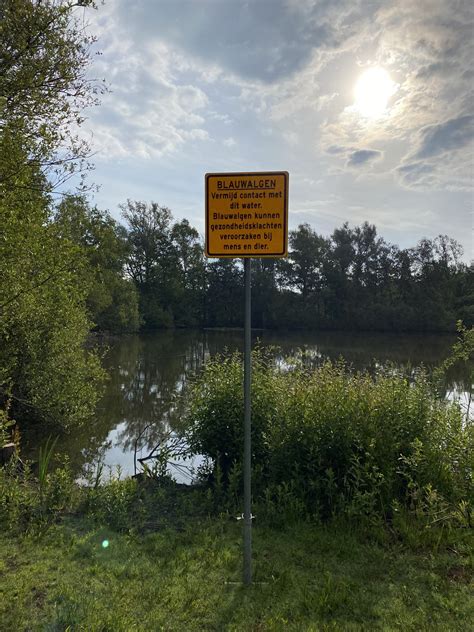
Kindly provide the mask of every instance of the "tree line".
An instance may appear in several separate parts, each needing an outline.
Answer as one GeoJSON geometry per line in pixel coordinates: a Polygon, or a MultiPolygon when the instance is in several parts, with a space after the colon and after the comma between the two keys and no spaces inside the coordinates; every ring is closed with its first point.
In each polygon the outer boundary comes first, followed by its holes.
{"type": "MultiPolygon", "coordinates": [[[[471,269],[462,262],[462,247],[454,240],[443,234],[434,239],[423,239],[413,248],[401,249],[379,237],[375,226],[366,222],[353,228],[346,222],[328,237],[320,236],[309,224],[301,224],[289,234],[289,257],[282,259],[254,259],[253,264],[253,325],[259,328],[351,329],[393,331],[451,331],[458,319],[470,325],[474,319],[474,289],[471,269]]],[[[170,210],[153,202],[129,201],[121,207],[125,226],[113,219],[110,214],[90,207],[85,197],[69,196],[58,205],[55,220],[61,227],[61,235],[83,249],[88,263],[88,274],[92,281],[87,301],[96,329],[116,332],[175,327],[236,327],[242,325],[244,281],[241,261],[237,259],[205,259],[202,239],[186,218],[175,222],[170,210]]]]}

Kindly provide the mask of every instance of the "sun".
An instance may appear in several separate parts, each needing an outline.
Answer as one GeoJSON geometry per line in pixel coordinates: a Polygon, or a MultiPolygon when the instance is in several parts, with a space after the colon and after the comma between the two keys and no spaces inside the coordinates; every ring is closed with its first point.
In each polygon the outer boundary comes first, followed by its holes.
{"type": "Polygon", "coordinates": [[[354,89],[355,104],[355,109],[363,116],[369,118],[376,118],[381,116],[386,112],[389,99],[397,91],[397,85],[392,80],[386,70],[380,67],[371,67],[364,72],[359,78],[354,89]]]}

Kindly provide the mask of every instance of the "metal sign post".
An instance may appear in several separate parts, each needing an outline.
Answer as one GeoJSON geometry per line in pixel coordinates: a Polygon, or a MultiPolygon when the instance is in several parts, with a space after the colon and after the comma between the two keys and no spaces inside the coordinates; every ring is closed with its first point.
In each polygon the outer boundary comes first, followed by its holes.
{"type": "Polygon", "coordinates": [[[243,577],[244,585],[249,586],[252,581],[252,525],[251,502],[251,259],[247,257],[244,261],[245,283],[245,310],[244,333],[244,461],[243,465],[244,485],[244,564],[243,577]]]}
{"type": "Polygon", "coordinates": [[[243,466],[244,488],[244,557],[243,580],[245,586],[252,584],[252,524],[251,501],[251,258],[286,257],[288,248],[288,196],[289,174],[285,171],[272,172],[207,173],[205,177],[206,213],[206,227],[205,256],[212,258],[219,257],[242,258],[244,262],[245,284],[244,361],[244,453],[243,466]]]}

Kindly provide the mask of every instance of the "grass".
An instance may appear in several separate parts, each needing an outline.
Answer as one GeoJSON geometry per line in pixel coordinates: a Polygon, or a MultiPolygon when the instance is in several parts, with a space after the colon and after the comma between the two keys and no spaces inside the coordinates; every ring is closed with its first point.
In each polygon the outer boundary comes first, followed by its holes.
{"type": "Polygon", "coordinates": [[[109,632],[153,630],[179,631],[208,630],[263,631],[272,630],[471,630],[474,619],[472,533],[464,531],[456,546],[433,553],[427,549],[410,549],[400,543],[374,539],[343,526],[332,528],[304,523],[278,530],[257,524],[254,528],[254,585],[245,589],[241,584],[241,525],[228,518],[205,519],[193,518],[181,529],[168,528],[138,535],[121,534],[78,517],[71,517],[51,527],[41,537],[0,535],[0,630],[7,632],[20,630],[109,632]]]}

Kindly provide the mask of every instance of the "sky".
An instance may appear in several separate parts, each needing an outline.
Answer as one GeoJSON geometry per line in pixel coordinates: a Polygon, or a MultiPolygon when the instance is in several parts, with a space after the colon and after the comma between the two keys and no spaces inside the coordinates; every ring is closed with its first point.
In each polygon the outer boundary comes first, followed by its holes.
{"type": "Polygon", "coordinates": [[[316,232],[328,236],[346,220],[352,227],[366,221],[375,224],[381,237],[404,248],[414,246],[421,238],[447,234],[463,244],[465,261],[473,260],[474,105],[474,4],[469,0],[132,0],[110,0],[89,15],[89,31],[98,37],[91,74],[105,79],[110,89],[99,107],[89,111],[82,132],[93,144],[95,169],[91,179],[100,186],[92,201],[119,219],[119,205],[130,199],[156,202],[171,209],[176,220],[184,218],[204,234],[204,176],[206,172],[289,171],[289,227],[308,222],[316,232]]]}

